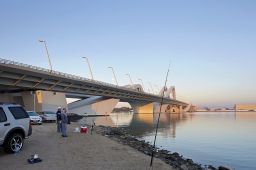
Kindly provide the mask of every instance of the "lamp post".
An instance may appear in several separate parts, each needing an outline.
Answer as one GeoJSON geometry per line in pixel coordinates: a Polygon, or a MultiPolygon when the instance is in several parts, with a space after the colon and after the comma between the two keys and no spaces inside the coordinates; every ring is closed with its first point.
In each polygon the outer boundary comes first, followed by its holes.
{"type": "Polygon", "coordinates": [[[144,86],[144,84],[142,80],[142,79],[139,78],[138,80],[142,83],[143,90],[145,91],[146,90],[144,86]]]}
{"type": "Polygon", "coordinates": [[[114,68],[112,67],[107,67],[111,69],[115,80],[117,87],[118,85],[118,84],[114,70],[114,68]]]}
{"type": "Polygon", "coordinates": [[[156,93],[158,96],[159,91],[160,93],[159,86],[158,85],[154,85],[156,89],[156,93]]]}
{"type": "Polygon", "coordinates": [[[46,43],[46,41],[44,40],[39,40],[39,42],[44,43],[44,44],[46,51],[47,55],[50,68],[51,73],[52,71],[52,66],[49,54],[48,49],[46,43]]]}
{"type": "Polygon", "coordinates": [[[90,65],[89,60],[87,57],[83,57],[81,58],[85,58],[88,66],[89,68],[90,73],[92,81],[93,79],[94,81],[93,73],[92,75],[92,70],[90,65]]]}
{"type": "Polygon", "coordinates": [[[131,85],[133,85],[133,83],[131,77],[129,73],[125,74],[129,77],[131,85]]]}
{"type": "Polygon", "coordinates": [[[149,81],[148,83],[152,91],[152,95],[153,94],[155,93],[151,83],[149,81]]]}

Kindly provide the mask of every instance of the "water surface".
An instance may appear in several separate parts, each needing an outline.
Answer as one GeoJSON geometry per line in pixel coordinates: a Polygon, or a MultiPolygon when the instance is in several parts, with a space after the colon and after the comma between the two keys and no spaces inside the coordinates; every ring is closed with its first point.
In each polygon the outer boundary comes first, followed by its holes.
{"type": "MultiPolygon", "coordinates": [[[[174,152],[178,152],[186,158],[190,158],[203,165],[212,165],[216,166],[223,165],[240,170],[249,170],[256,169],[256,112],[209,112],[202,112],[198,113],[172,114],[161,114],[157,140],[157,146],[174,152]]],[[[122,113],[115,113],[108,117],[98,117],[94,119],[97,125],[101,124],[102,125],[122,127],[129,127],[132,131],[133,135],[150,142],[153,143],[153,141],[158,114],[144,114],[122,113]]]]}

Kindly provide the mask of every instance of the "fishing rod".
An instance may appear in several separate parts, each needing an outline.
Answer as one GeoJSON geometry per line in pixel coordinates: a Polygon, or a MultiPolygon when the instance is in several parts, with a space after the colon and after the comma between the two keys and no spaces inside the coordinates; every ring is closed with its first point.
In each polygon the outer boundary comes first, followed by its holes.
{"type": "Polygon", "coordinates": [[[157,136],[159,123],[160,117],[161,112],[163,103],[164,95],[167,82],[169,72],[170,64],[169,62],[168,70],[166,76],[165,83],[161,99],[160,108],[159,114],[158,117],[156,129],[155,134],[153,147],[151,157],[150,167],[152,167],[154,155],[155,149],[156,138],[157,136]]]}

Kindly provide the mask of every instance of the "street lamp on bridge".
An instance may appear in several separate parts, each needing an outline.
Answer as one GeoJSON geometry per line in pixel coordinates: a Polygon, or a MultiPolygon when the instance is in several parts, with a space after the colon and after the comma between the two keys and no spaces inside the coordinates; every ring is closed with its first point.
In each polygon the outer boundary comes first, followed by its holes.
{"type": "Polygon", "coordinates": [[[52,72],[52,66],[49,54],[48,49],[46,43],[46,41],[44,40],[39,40],[39,42],[44,43],[45,48],[47,55],[50,68],[50,72],[52,72]]]}
{"type": "Polygon", "coordinates": [[[131,77],[129,73],[125,74],[129,77],[131,85],[133,85],[133,83],[131,77]]]}
{"type": "Polygon", "coordinates": [[[138,80],[142,83],[143,90],[146,91],[145,86],[144,88],[144,84],[142,80],[142,79],[139,78],[138,80]]]}
{"type": "Polygon", "coordinates": [[[88,65],[91,77],[92,80],[94,80],[91,67],[89,61],[90,60],[86,57],[81,57],[84,58],[85,58],[87,62],[87,66],[88,65]]]}
{"type": "Polygon", "coordinates": [[[155,94],[154,90],[151,83],[149,81],[148,83],[152,91],[152,94],[155,94]]]}
{"type": "Polygon", "coordinates": [[[156,94],[158,95],[160,91],[160,90],[158,85],[154,85],[156,89],[156,94]]]}
{"type": "Polygon", "coordinates": [[[107,67],[111,69],[115,80],[117,87],[118,85],[117,79],[115,74],[114,69],[113,67],[107,67]]]}

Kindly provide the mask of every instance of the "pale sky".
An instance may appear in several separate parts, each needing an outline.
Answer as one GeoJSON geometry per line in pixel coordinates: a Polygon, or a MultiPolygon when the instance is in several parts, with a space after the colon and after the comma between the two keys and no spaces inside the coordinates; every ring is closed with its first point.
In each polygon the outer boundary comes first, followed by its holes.
{"type": "Polygon", "coordinates": [[[38,43],[38,39],[44,39],[47,43],[54,70],[90,78],[89,70],[83,57],[89,57],[95,79],[114,84],[112,72],[106,67],[111,66],[115,69],[119,85],[126,85],[130,83],[126,73],[130,74],[134,83],[139,83],[138,78],[142,79],[148,90],[150,81],[155,90],[163,86],[169,61],[171,61],[170,74],[168,78],[168,86],[175,86],[178,99],[201,106],[232,106],[236,103],[256,103],[256,52],[256,0],[181,0],[177,1],[167,0],[106,0],[83,0],[69,1],[57,0],[31,1],[10,0],[0,2],[0,57],[7,59],[38,66],[48,68],[48,60],[42,43],[38,43]]]}

